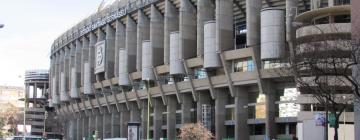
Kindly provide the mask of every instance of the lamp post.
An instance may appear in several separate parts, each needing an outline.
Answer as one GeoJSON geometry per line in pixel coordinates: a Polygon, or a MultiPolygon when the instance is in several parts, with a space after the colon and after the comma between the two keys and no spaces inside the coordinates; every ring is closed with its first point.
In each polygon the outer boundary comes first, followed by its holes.
{"type": "Polygon", "coordinates": [[[147,140],[151,139],[150,138],[150,132],[149,134],[150,130],[150,106],[152,105],[150,101],[150,94],[149,90],[150,86],[150,80],[148,77],[146,80],[147,84],[146,82],[147,97],[147,140]]]}

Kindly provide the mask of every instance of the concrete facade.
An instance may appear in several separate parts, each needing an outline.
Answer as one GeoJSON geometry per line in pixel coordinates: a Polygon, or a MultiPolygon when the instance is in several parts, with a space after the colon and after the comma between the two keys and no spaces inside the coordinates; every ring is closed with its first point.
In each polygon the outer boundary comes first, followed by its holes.
{"type": "Polygon", "coordinates": [[[76,138],[89,137],[96,131],[98,138],[127,137],[127,122],[133,122],[140,123],[140,139],[146,139],[149,131],[150,138],[155,139],[166,138],[172,140],[176,138],[180,127],[184,124],[202,121],[218,140],[226,138],[240,140],[259,139],[292,138],[296,136],[296,125],[298,121],[296,116],[288,117],[279,117],[279,105],[283,103],[280,97],[285,96],[284,90],[288,88],[297,88],[294,79],[290,74],[285,76],[275,70],[287,66],[277,64],[286,61],[285,57],[289,56],[291,44],[297,36],[292,25],[294,18],[316,10],[310,10],[310,3],[298,4],[292,0],[268,1],[263,3],[259,0],[152,0],[148,1],[129,1],[128,5],[115,2],[111,7],[91,16],[54,41],[51,52],[51,68],[54,72],[50,75],[51,91],[59,116],[73,116],[73,114],[82,114],[75,117],[65,117],[64,124],[72,127],[65,127],[66,137],[72,139],[74,135],[73,128],[78,126],[76,138]],[[72,91],[76,98],[68,98],[70,94],[69,83],[71,75],[69,62],[70,50],[74,47],[79,54],[74,56],[74,62],[80,62],[79,67],[75,69],[75,75],[79,73],[83,78],[77,79],[81,84],[73,84],[72,91]],[[102,56],[95,51],[95,43],[106,40],[105,71],[94,75],[95,59],[102,56]],[[240,37],[237,32],[245,32],[246,36],[240,37]],[[243,44],[236,44],[236,40],[242,40],[243,44]],[[246,27],[245,31],[236,27],[246,27]],[[57,96],[61,97],[59,101],[55,100],[57,96]],[[263,13],[272,10],[276,12],[263,13]],[[240,49],[235,46],[245,46],[240,49]],[[148,101],[152,104],[147,105],[148,101]]]}

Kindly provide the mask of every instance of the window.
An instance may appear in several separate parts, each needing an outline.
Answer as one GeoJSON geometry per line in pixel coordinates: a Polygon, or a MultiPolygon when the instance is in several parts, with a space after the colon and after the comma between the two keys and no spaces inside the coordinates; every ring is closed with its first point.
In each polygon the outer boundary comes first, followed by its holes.
{"type": "Polygon", "coordinates": [[[254,64],[252,58],[246,58],[244,59],[238,59],[233,61],[233,72],[242,72],[253,71],[254,69],[254,64]]]}
{"type": "Polygon", "coordinates": [[[194,78],[196,79],[200,79],[207,78],[206,70],[202,68],[195,68],[194,71],[194,78]]]}
{"type": "Polygon", "coordinates": [[[268,61],[263,61],[263,68],[266,69],[271,69],[280,68],[289,67],[290,65],[287,61],[275,60],[272,60],[268,61]]]}

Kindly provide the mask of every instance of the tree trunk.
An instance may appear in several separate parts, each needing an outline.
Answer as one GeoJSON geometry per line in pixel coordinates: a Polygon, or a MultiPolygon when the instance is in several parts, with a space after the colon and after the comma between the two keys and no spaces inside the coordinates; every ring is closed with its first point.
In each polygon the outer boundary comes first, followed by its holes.
{"type": "Polygon", "coordinates": [[[338,132],[339,124],[339,120],[340,114],[338,115],[336,115],[335,120],[336,118],[335,123],[334,129],[335,133],[334,136],[334,140],[338,140],[338,132]]]}

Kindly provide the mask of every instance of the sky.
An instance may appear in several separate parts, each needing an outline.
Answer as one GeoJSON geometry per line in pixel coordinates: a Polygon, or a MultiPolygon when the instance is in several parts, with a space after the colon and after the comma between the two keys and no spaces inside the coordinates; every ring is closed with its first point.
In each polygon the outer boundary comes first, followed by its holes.
{"type": "Polygon", "coordinates": [[[76,24],[93,13],[95,13],[102,0],[0,0],[0,24],[5,24],[4,28],[0,28],[0,85],[15,86],[24,86],[24,74],[26,70],[33,69],[49,69],[50,62],[49,55],[51,45],[56,38],[76,24]]]}

